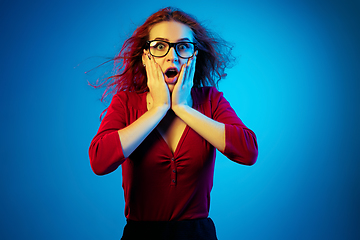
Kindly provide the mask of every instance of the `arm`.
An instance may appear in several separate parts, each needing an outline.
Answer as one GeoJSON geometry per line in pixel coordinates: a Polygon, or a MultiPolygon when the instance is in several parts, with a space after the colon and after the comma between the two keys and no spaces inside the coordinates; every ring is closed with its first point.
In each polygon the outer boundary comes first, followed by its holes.
{"type": "Polygon", "coordinates": [[[254,132],[245,126],[245,125],[240,119],[235,112],[228,101],[224,98],[222,93],[217,91],[215,88],[210,88],[210,92],[209,96],[212,110],[212,118],[217,121],[224,123],[225,127],[225,149],[221,152],[230,159],[238,163],[246,165],[253,165],[256,161],[258,154],[258,148],[256,136],[254,132]]]}
{"type": "Polygon", "coordinates": [[[95,174],[100,175],[108,174],[116,169],[140,144],[156,126],[166,113],[168,108],[164,107],[154,107],[145,113],[130,125],[126,126],[125,116],[121,114],[121,108],[125,108],[124,107],[116,95],[108,109],[108,111],[101,124],[98,132],[92,141],[89,149],[90,163],[95,174]]]}
{"type": "Polygon", "coordinates": [[[175,86],[172,96],[172,108],[176,115],[180,118],[195,131],[216,148],[230,159],[241,164],[250,165],[254,164],[257,158],[258,152],[257,142],[255,134],[243,124],[222,94],[214,88],[207,88],[209,91],[201,93],[208,99],[207,103],[211,109],[211,113],[207,116],[192,108],[190,104],[192,98],[190,93],[193,85],[193,80],[195,69],[196,54],[195,57],[191,58],[186,65],[182,66],[178,82],[175,86]]]}
{"type": "Polygon", "coordinates": [[[130,125],[122,129],[118,130],[118,133],[120,140],[124,157],[127,158],[140,144],[150,133],[158,124],[165,115],[169,108],[165,106],[158,106],[152,108],[130,125]]]}
{"type": "Polygon", "coordinates": [[[258,153],[257,139],[253,131],[252,131],[245,126],[235,112],[231,107],[228,101],[224,98],[222,93],[217,91],[216,88],[203,88],[199,92],[204,99],[203,106],[205,109],[209,109],[206,115],[186,105],[178,105],[172,107],[175,113],[190,127],[215,147],[228,158],[238,163],[246,165],[253,165],[256,161],[258,153]]]}
{"type": "Polygon", "coordinates": [[[167,86],[164,80],[163,74],[160,68],[151,55],[145,50],[142,59],[143,62],[146,67],[149,91],[149,99],[151,103],[149,111],[144,114],[138,119],[133,123],[127,127],[118,131],[119,137],[122,144],[122,149],[125,157],[128,157],[140,144],[150,133],[158,124],[161,120],[166,114],[170,107],[170,94],[167,86]]]}
{"type": "Polygon", "coordinates": [[[100,175],[108,174],[116,169],[119,165],[123,163],[128,156],[133,152],[158,124],[168,110],[168,107],[164,106],[160,106],[154,107],[147,111],[133,122],[128,125],[127,114],[125,113],[128,101],[126,99],[125,94],[115,95],[100,126],[99,131],[92,141],[89,150],[90,164],[95,174],[100,175]]]}
{"type": "Polygon", "coordinates": [[[190,93],[193,85],[193,81],[195,70],[196,59],[198,52],[196,51],[195,55],[191,58],[189,58],[187,63],[183,65],[180,71],[178,82],[176,84],[172,96],[172,109],[178,117],[182,119],[186,124],[194,130],[216,148],[220,151],[224,151],[225,147],[225,125],[222,123],[212,119],[197,111],[191,107],[192,103],[192,98],[190,93]]]}
{"type": "Polygon", "coordinates": [[[221,152],[225,151],[225,124],[216,121],[208,117],[187,105],[177,105],[172,108],[176,115],[183,120],[186,124],[200,135],[221,152]]]}
{"type": "Polygon", "coordinates": [[[151,108],[137,119],[129,124],[125,124],[128,120],[126,115],[126,111],[128,107],[127,100],[120,99],[120,96],[125,96],[125,94],[115,95],[101,124],[98,132],[90,145],[89,152],[91,166],[95,174],[102,175],[109,173],[115,170],[141,143],[157,125],[164,116],[170,107],[170,96],[168,88],[165,82],[160,68],[151,57],[144,57],[143,60],[146,64],[149,93],[152,103],[151,108]]]}
{"type": "Polygon", "coordinates": [[[121,145],[118,133],[117,131],[120,129],[125,128],[128,123],[126,119],[127,114],[124,106],[128,100],[128,96],[123,92],[114,96],[101,123],[98,131],[91,143],[89,149],[90,164],[94,173],[98,175],[102,175],[107,174],[115,170],[125,159],[125,157],[121,145]]]}

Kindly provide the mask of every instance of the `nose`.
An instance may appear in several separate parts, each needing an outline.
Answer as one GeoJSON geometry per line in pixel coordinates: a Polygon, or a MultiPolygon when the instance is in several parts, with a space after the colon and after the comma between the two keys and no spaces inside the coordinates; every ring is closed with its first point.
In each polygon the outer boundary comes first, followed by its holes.
{"type": "Polygon", "coordinates": [[[169,50],[168,54],[166,55],[167,57],[167,61],[176,61],[180,60],[178,58],[178,56],[176,52],[174,47],[171,47],[169,50]]]}

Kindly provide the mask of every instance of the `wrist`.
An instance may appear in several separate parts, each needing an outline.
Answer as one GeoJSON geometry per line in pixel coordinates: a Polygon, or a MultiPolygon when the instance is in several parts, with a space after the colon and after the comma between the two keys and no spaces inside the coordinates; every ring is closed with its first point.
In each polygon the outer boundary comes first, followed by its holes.
{"type": "Polygon", "coordinates": [[[155,99],[152,97],[150,92],[149,92],[146,97],[146,99],[147,109],[150,110],[154,108],[154,110],[161,111],[166,111],[170,109],[170,99],[166,100],[161,100],[155,99]]]}
{"type": "Polygon", "coordinates": [[[186,104],[172,104],[171,108],[174,112],[175,114],[179,116],[180,115],[182,114],[180,113],[186,112],[189,110],[187,109],[191,107],[190,106],[186,104]]]}
{"type": "Polygon", "coordinates": [[[147,109],[152,110],[157,112],[166,113],[170,108],[170,104],[166,104],[167,103],[163,104],[151,104],[151,106],[147,109]]]}
{"type": "Polygon", "coordinates": [[[171,102],[171,107],[174,111],[174,109],[179,109],[179,110],[188,108],[192,108],[193,104],[192,96],[190,95],[185,99],[184,99],[181,101],[176,101],[176,100],[171,102]]]}

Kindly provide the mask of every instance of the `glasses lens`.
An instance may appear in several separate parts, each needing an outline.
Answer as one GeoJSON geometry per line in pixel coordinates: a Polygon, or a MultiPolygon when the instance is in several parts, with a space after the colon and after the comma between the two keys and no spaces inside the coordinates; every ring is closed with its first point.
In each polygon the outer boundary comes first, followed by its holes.
{"type": "Polygon", "coordinates": [[[165,56],[169,48],[169,46],[166,42],[160,41],[151,41],[150,44],[150,52],[153,56],[158,57],[160,57],[165,56]]]}
{"type": "Polygon", "coordinates": [[[173,44],[169,44],[168,42],[161,41],[159,40],[149,41],[149,48],[151,55],[155,56],[156,57],[161,57],[165,56],[168,52],[171,45],[174,45],[177,55],[182,58],[187,58],[191,57],[194,53],[195,49],[195,45],[193,43],[187,42],[180,42],[173,44]]]}
{"type": "Polygon", "coordinates": [[[192,56],[194,53],[195,48],[193,43],[185,42],[178,42],[176,46],[176,50],[180,57],[184,58],[188,58],[192,56]]]}

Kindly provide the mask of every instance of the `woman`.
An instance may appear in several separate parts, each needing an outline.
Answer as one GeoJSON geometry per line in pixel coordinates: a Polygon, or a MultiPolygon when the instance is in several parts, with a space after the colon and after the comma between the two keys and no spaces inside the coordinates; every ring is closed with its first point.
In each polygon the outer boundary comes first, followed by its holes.
{"type": "Polygon", "coordinates": [[[224,71],[229,60],[228,56],[220,50],[227,46],[214,38],[192,17],[181,11],[171,8],[165,8],[150,16],[143,25],[136,30],[131,38],[127,40],[119,54],[115,59],[120,65],[117,69],[118,73],[110,78],[111,82],[103,95],[107,95],[111,88],[115,94],[97,133],[92,142],[89,151],[91,165],[94,172],[99,175],[107,174],[122,166],[123,184],[125,199],[125,213],[127,224],[124,229],[123,239],[217,239],[213,222],[208,216],[211,191],[213,180],[215,154],[216,148],[230,159],[240,164],[251,165],[257,160],[257,144],[255,134],[243,124],[224,97],[214,86],[225,75],[224,71]]]}

